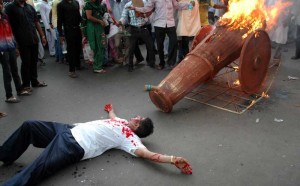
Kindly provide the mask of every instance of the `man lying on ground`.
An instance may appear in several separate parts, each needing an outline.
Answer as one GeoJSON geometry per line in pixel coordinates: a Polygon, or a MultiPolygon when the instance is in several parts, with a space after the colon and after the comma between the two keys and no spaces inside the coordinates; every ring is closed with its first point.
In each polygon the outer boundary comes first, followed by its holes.
{"type": "Polygon", "coordinates": [[[104,109],[109,113],[109,119],[92,121],[84,123],[68,124],[46,121],[40,121],[32,120],[26,121],[8,138],[0,148],[0,161],[2,161],[4,166],[10,165],[23,154],[30,144],[36,147],[45,149],[35,161],[26,167],[20,172],[5,182],[3,186],[14,186],[35,185],[43,179],[53,174],[63,167],[79,161],[96,157],[108,150],[114,148],[123,150],[135,156],[145,158],[155,162],[164,163],[169,163],[173,164],[185,174],[192,174],[192,169],[187,160],[181,157],[164,155],[149,151],[142,143],[140,139],[148,136],[153,133],[153,124],[150,118],[144,118],[139,116],[132,118],[128,121],[117,117],[114,112],[113,108],[111,104],[107,104],[104,109]]]}

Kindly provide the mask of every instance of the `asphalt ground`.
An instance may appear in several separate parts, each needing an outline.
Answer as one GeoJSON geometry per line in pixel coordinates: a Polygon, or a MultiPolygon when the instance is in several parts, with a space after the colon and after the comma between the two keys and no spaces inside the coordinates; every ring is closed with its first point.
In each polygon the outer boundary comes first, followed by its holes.
{"type": "MultiPolygon", "coordinates": [[[[138,65],[133,72],[127,72],[127,68],[118,66],[107,68],[107,74],[94,74],[91,67],[79,72],[80,77],[76,79],[68,78],[68,65],[54,63],[55,58],[47,57],[45,66],[38,68],[39,80],[47,83],[49,87],[41,88],[34,88],[32,96],[20,97],[22,101],[16,104],[5,103],[5,93],[1,77],[0,96],[0,110],[5,112],[9,115],[0,119],[0,143],[4,142],[6,138],[26,120],[30,119],[47,120],[69,123],[82,122],[105,118],[108,117],[102,107],[107,103],[112,103],[118,116],[127,119],[138,114],[152,118],[155,124],[154,134],[142,141],[152,151],[187,158],[193,167],[193,175],[182,175],[177,168],[169,164],[158,164],[139,158],[135,158],[128,154],[119,150],[109,150],[102,155],[91,160],[83,161],[63,169],[38,185],[45,186],[96,186],[101,185],[118,186],[151,185],[194,186],[198,185],[217,186],[254,186],[284,186],[300,186],[300,80],[289,80],[287,76],[300,77],[300,60],[296,61],[290,60],[296,50],[291,43],[283,54],[281,67],[269,92],[269,98],[261,101],[252,108],[241,115],[231,113],[184,99],[175,105],[172,113],[166,114],[157,110],[150,100],[148,94],[142,90],[145,84],[157,85],[170,71],[166,70],[159,71],[146,66],[144,62],[138,65]],[[284,120],[277,123],[274,118],[284,120]]],[[[26,152],[12,165],[7,167],[0,166],[0,184],[15,174],[31,162],[40,154],[42,150],[30,146],[26,152]]]]}

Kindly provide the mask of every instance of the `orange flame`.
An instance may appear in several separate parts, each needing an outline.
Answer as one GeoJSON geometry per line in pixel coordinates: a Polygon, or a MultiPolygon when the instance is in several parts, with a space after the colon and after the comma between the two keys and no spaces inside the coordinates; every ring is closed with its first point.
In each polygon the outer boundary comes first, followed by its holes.
{"type": "Polygon", "coordinates": [[[238,30],[236,29],[244,30],[248,30],[243,36],[243,40],[251,33],[258,29],[265,29],[269,30],[277,24],[278,18],[281,13],[288,7],[292,5],[292,2],[284,2],[281,0],[279,0],[272,6],[267,7],[265,1],[267,0],[230,0],[229,5],[228,12],[224,14],[220,21],[219,20],[220,25],[227,26],[229,30],[238,30]]]}
{"type": "Polygon", "coordinates": [[[263,92],[262,95],[262,97],[267,98],[269,98],[269,95],[267,93],[263,92]]]}

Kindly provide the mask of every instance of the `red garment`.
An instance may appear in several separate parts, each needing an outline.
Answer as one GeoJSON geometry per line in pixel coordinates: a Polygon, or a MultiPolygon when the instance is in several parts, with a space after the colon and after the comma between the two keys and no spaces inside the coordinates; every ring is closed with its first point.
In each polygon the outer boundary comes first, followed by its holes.
{"type": "Polygon", "coordinates": [[[3,52],[13,50],[16,48],[16,43],[13,35],[12,30],[9,23],[6,15],[2,14],[0,14],[0,52],[3,52]]]}

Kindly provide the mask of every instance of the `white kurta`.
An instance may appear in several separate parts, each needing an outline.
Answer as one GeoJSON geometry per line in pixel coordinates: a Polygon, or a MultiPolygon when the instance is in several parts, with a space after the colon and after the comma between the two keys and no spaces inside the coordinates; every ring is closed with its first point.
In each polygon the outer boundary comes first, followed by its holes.
{"type": "Polygon", "coordinates": [[[49,16],[51,9],[51,5],[48,3],[44,1],[42,1],[40,5],[40,10],[41,18],[45,27],[46,36],[48,44],[49,50],[50,55],[55,55],[55,43],[56,37],[55,30],[50,27],[50,20],[49,16]]]}

